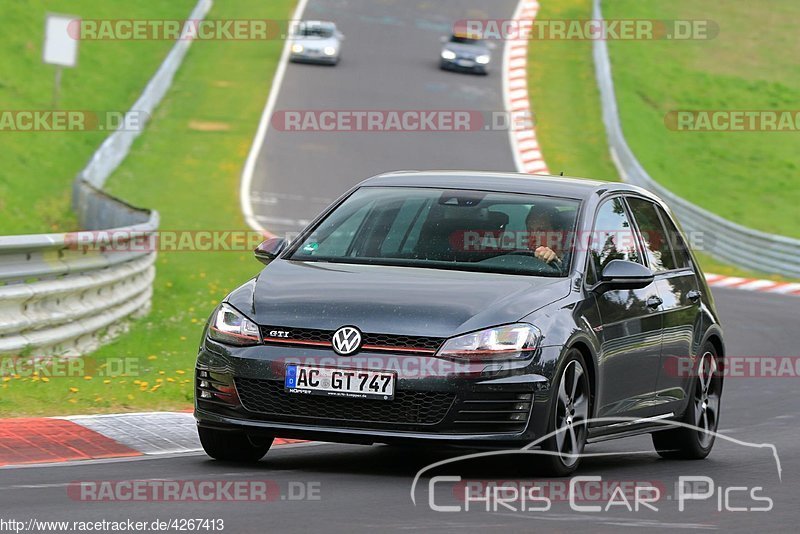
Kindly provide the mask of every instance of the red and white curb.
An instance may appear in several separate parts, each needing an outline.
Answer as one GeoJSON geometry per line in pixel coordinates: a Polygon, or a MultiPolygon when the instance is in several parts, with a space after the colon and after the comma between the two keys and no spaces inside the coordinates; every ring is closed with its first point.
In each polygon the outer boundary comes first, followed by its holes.
{"type": "MultiPolygon", "coordinates": [[[[520,25],[520,38],[516,40],[506,40],[504,49],[503,72],[503,92],[506,110],[514,117],[525,116],[533,118],[528,91],[527,76],[527,63],[528,45],[530,41],[528,32],[522,29],[524,27],[530,29],[527,25],[520,25]]],[[[516,167],[518,171],[530,174],[549,174],[549,170],[543,158],[534,127],[531,123],[531,126],[523,128],[511,128],[509,132],[512,149],[516,167]]],[[[512,17],[515,20],[534,20],[539,11],[539,3],[533,0],[522,0],[518,5],[512,17]]]]}
{"type": "MultiPolygon", "coordinates": [[[[137,413],[59,417],[0,419],[0,466],[67,462],[71,461],[131,457],[196,452],[202,450],[197,433],[194,415],[188,412],[146,412],[137,413]]],[[[284,445],[301,441],[276,438],[274,445],[284,445]]]]}
{"type": "Polygon", "coordinates": [[[735,277],[713,274],[705,274],[706,280],[709,286],[714,287],[738,289],[743,290],[777,294],[800,296],[800,283],[780,282],[768,280],[735,277]]]}

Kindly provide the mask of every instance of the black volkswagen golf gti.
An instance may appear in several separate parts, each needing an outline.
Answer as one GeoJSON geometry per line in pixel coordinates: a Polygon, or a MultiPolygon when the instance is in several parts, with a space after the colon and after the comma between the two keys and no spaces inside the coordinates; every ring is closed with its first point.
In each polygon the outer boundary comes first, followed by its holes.
{"type": "Polygon", "coordinates": [[[273,237],[256,248],[256,257],[268,265],[254,278],[230,293],[211,315],[204,332],[196,367],[196,414],[202,446],[212,458],[255,462],[267,452],[275,436],[352,443],[436,442],[471,447],[518,447],[535,442],[543,451],[540,468],[552,474],[565,475],[577,468],[585,443],[649,432],[659,455],[672,458],[702,459],[710,452],[719,418],[724,350],[722,333],[712,298],[698,265],[665,204],[648,192],[630,185],[553,177],[476,172],[395,172],[372,177],[341,196],[290,243],[273,237]]]}

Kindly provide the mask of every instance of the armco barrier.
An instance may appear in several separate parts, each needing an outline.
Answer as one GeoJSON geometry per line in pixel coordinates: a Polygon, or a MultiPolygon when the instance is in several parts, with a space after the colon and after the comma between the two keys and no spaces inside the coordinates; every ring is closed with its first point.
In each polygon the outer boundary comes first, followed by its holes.
{"type": "MultiPolygon", "coordinates": [[[[800,277],[800,240],[763,232],[742,226],[712,213],[674,194],[658,183],[650,176],[638,161],[625,140],[618,112],[607,45],[606,41],[597,39],[593,44],[593,50],[597,82],[599,87],[602,106],[603,119],[607,133],[612,158],[623,180],[650,190],[662,197],[671,207],[681,222],[685,231],[703,239],[697,245],[717,259],[748,269],[796,277],[800,277]]],[[[594,0],[593,20],[602,19],[600,0],[594,0]]]]}
{"type": "MultiPolygon", "coordinates": [[[[0,352],[23,355],[56,355],[73,356],[88,353],[127,329],[127,318],[143,314],[149,310],[155,273],[155,252],[145,247],[125,246],[125,237],[115,239],[113,250],[97,246],[95,230],[109,229],[109,234],[141,238],[158,230],[158,212],[133,207],[101,190],[106,180],[125,158],[140,131],[120,128],[105,140],[73,183],[73,207],[85,233],[0,236],[0,352]]],[[[192,41],[178,39],[132,109],[139,116],[149,117],[166,93],[192,41]]],[[[212,0],[199,0],[188,20],[202,20],[212,5],[212,0]]]]}

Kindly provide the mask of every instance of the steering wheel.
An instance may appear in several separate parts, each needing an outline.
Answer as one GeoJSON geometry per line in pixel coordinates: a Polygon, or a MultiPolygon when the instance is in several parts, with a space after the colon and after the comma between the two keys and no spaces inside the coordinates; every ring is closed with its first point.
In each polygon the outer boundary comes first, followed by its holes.
{"type": "Polygon", "coordinates": [[[509,256],[513,255],[524,256],[532,257],[544,266],[549,268],[557,272],[561,272],[562,268],[562,262],[558,258],[551,262],[547,262],[543,260],[535,255],[535,251],[525,250],[516,250],[503,255],[509,256]]]}

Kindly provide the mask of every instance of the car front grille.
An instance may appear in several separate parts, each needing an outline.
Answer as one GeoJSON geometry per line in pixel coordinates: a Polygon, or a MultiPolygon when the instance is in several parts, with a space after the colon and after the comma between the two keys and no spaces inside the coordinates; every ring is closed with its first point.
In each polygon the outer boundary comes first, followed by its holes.
{"type": "MultiPolygon", "coordinates": [[[[443,343],[444,338],[420,336],[414,336],[372,333],[362,333],[362,350],[369,351],[391,351],[425,354],[434,354],[443,343]]],[[[330,347],[332,338],[335,331],[315,329],[272,326],[261,326],[262,336],[265,344],[284,345],[330,347]]]]}
{"type": "Polygon", "coordinates": [[[276,421],[287,416],[296,422],[299,417],[310,421],[328,421],[349,426],[378,427],[383,424],[433,425],[442,421],[447,414],[455,399],[455,394],[442,392],[416,392],[397,390],[393,400],[361,399],[286,393],[283,381],[236,377],[234,381],[243,407],[249,411],[272,416],[276,421]]]}

